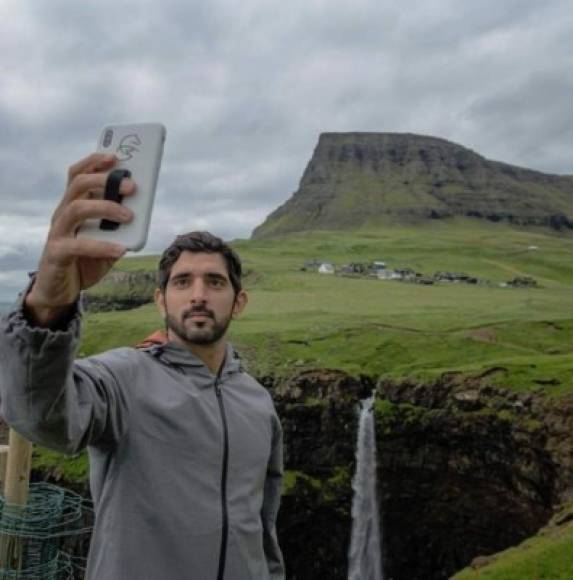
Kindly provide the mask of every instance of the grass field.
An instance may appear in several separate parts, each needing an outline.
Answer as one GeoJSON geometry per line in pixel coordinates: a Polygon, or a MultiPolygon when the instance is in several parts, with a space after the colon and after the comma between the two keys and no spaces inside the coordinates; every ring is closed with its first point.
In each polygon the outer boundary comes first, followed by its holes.
{"type": "MultiPolygon", "coordinates": [[[[234,245],[243,259],[250,302],[244,316],[233,324],[231,337],[254,373],[282,375],[309,368],[328,367],[375,376],[433,378],[446,371],[458,371],[475,376],[495,367],[486,380],[495,384],[521,390],[541,389],[554,396],[573,390],[573,237],[541,230],[527,231],[496,224],[468,220],[445,224],[439,221],[424,227],[388,227],[384,229],[349,232],[318,232],[271,240],[236,241],[234,245]],[[462,272],[491,281],[491,285],[441,284],[425,286],[394,281],[342,277],[299,271],[304,261],[315,258],[339,264],[385,260],[390,268],[408,268],[430,275],[439,270],[462,272]],[[522,275],[535,277],[540,288],[502,288],[498,284],[522,275]]],[[[116,346],[133,344],[162,324],[152,305],[131,311],[95,314],[87,317],[85,337],[81,349],[83,355],[116,346]]],[[[155,269],[156,257],[125,258],[118,266],[123,270],[155,269]]]]}

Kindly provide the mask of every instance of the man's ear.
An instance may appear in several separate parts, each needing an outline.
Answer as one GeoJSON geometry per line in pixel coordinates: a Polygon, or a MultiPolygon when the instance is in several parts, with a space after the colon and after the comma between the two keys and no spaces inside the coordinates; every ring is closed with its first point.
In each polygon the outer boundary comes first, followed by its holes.
{"type": "Polygon", "coordinates": [[[157,288],[156,289],[154,295],[154,300],[157,307],[162,317],[165,317],[166,311],[165,300],[165,296],[161,289],[157,288]]]}
{"type": "Polygon", "coordinates": [[[248,302],[248,295],[244,290],[240,290],[237,294],[234,302],[232,316],[236,317],[240,315],[246,306],[248,302]]]}

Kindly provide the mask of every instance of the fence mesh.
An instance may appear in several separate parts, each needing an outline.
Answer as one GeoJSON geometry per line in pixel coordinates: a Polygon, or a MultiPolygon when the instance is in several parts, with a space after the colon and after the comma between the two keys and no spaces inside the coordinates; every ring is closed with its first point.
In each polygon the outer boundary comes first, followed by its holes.
{"type": "Polygon", "coordinates": [[[80,580],[84,577],[85,560],[72,554],[81,543],[89,542],[93,512],[90,501],[71,491],[48,483],[35,483],[30,485],[28,504],[24,507],[6,503],[4,497],[0,495],[0,580],[80,580]]]}

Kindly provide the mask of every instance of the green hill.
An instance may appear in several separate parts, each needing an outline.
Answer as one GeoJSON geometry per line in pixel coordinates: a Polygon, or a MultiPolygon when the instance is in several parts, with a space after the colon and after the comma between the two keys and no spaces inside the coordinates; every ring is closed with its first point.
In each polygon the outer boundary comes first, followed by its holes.
{"type": "Polygon", "coordinates": [[[253,231],[253,238],[263,238],[300,231],[345,230],[399,223],[404,224],[421,223],[431,220],[448,220],[457,216],[466,216],[480,221],[485,220],[523,225],[536,225],[556,229],[573,229],[573,177],[547,174],[490,160],[460,145],[435,137],[394,133],[353,133],[322,133],[301,180],[298,190],[253,231]]]}

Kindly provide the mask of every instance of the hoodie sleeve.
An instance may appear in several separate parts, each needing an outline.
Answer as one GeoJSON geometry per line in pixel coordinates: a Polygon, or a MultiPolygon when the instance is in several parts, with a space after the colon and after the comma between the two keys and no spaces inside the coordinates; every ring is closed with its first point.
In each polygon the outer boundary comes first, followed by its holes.
{"type": "Polygon", "coordinates": [[[30,325],[23,312],[24,293],[15,308],[0,320],[0,415],[12,428],[31,441],[60,452],[72,454],[89,445],[108,447],[115,444],[124,433],[127,411],[127,405],[116,374],[105,362],[105,357],[74,362],[80,331],[80,313],[78,308],[65,327],[55,330],[30,325]]]}
{"type": "Polygon", "coordinates": [[[271,455],[268,465],[265,483],[262,511],[263,535],[263,546],[271,580],[284,580],[285,573],[282,555],[278,542],[276,527],[276,523],[282,491],[283,467],[283,444],[282,429],[278,417],[273,413],[273,434],[271,455]]]}

